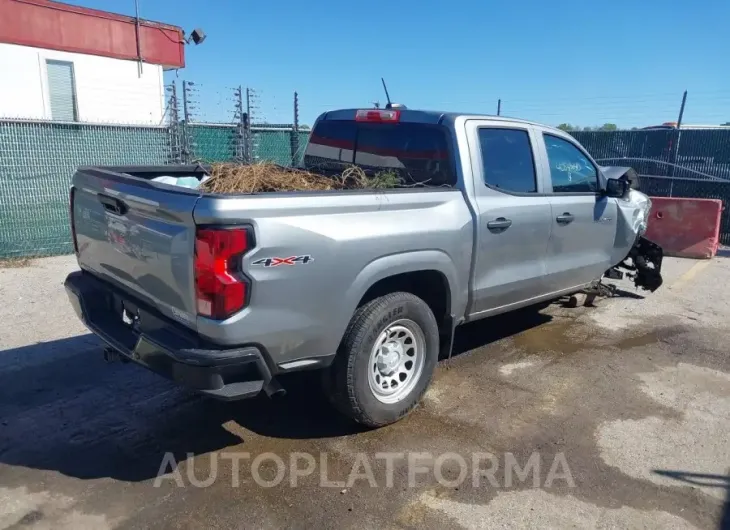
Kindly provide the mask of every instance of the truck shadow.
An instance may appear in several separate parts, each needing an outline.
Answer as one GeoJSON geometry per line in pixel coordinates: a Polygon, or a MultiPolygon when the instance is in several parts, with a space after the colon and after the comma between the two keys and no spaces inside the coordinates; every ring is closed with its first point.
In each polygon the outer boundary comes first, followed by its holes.
{"type": "Polygon", "coordinates": [[[721,515],[720,516],[718,530],[730,530],[730,475],[725,476],[721,475],[672,470],[661,470],[657,469],[652,471],[658,475],[669,478],[703,489],[718,489],[725,490],[725,498],[721,515]]]}
{"type": "Polygon", "coordinates": [[[523,332],[540,326],[552,321],[554,317],[539,311],[547,305],[532,306],[467,324],[456,328],[452,357],[473,351],[500,340],[508,338],[523,332]]]}
{"type": "MultiPolygon", "coordinates": [[[[12,466],[55,471],[67,476],[83,479],[108,477],[133,482],[151,479],[157,476],[166,453],[172,453],[178,462],[190,455],[200,455],[239,445],[246,451],[247,435],[232,434],[225,424],[233,421],[251,433],[248,437],[312,440],[351,435],[365,429],[334,411],[321,391],[317,372],[293,374],[282,381],[289,394],[282,398],[272,399],[262,396],[243,402],[224,403],[208,399],[180,388],[172,383],[133,364],[108,364],[102,360],[102,344],[93,335],[85,335],[0,351],[0,482],[12,483],[12,466]]],[[[493,318],[489,321],[462,326],[456,338],[455,354],[461,354],[545,323],[552,318],[533,309],[493,318]]],[[[310,444],[303,442],[299,450],[306,451],[310,444]]],[[[319,451],[313,443],[311,451],[319,451]]]]}

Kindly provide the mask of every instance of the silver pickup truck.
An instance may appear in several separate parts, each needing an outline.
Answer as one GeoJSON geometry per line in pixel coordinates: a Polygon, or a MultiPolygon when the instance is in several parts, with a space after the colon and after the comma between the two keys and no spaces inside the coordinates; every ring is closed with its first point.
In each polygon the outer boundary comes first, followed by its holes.
{"type": "Polygon", "coordinates": [[[438,359],[450,355],[455,326],[594,287],[601,277],[623,274],[615,268],[622,265],[640,286],[654,291],[660,284],[661,251],[635,228],[649,212],[632,206],[628,168],[601,168],[572,137],[557,129],[513,118],[394,109],[334,110],[317,118],[301,164],[322,174],[337,173],[354,164],[366,170],[396,170],[406,184],[400,189],[219,195],[154,181],[159,175],[203,178],[207,170],[202,166],[81,167],[74,176],[70,196],[72,233],[80,271],[70,274],[65,283],[71,304],[85,324],[112,348],[107,352],[137,363],[201,393],[226,401],[283,392],[280,374],[313,369],[321,370],[324,387],[336,408],[365,425],[380,426],[404,417],[418,402],[428,386],[438,359]]]}

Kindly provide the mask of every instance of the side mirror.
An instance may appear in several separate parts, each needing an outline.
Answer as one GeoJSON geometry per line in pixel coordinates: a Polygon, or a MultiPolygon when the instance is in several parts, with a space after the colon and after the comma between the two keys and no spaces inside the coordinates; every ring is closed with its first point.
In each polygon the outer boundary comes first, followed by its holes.
{"type": "Polygon", "coordinates": [[[626,179],[617,179],[609,178],[606,182],[606,186],[604,194],[609,197],[622,198],[626,196],[630,188],[630,182],[626,179]]]}

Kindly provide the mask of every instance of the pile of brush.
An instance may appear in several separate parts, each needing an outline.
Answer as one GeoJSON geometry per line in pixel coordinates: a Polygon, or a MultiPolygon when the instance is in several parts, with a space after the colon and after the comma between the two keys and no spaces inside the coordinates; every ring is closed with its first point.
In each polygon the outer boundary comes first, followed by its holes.
{"type": "Polygon", "coordinates": [[[372,176],[367,175],[362,169],[356,166],[349,167],[339,175],[329,177],[303,170],[286,167],[271,163],[266,162],[254,164],[219,163],[212,165],[209,178],[199,186],[202,191],[221,194],[274,192],[281,191],[319,191],[353,189],[381,189],[398,187],[401,183],[399,175],[395,172],[380,172],[372,176]]]}

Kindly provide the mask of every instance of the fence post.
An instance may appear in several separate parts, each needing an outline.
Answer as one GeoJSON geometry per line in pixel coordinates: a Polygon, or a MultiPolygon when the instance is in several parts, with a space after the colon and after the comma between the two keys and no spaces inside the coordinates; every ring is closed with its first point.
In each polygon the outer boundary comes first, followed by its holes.
{"type": "Polygon", "coordinates": [[[249,115],[246,111],[242,115],[243,144],[243,155],[245,163],[252,163],[252,159],[250,147],[251,145],[251,139],[250,122],[249,115]]]}
{"type": "Polygon", "coordinates": [[[183,108],[183,120],[181,128],[182,136],[182,160],[184,164],[189,164],[191,160],[191,148],[189,136],[188,125],[190,116],[189,111],[189,106],[188,102],[189,96],[189,83],[183,79],[182,84],[183,108]]]}
{"type": "Polygon", "coordinates": [[[292,129],[290,134],[291,156],[291,166],[296,166],[297,162],[299,147],[299,118],[298,97],[298,93],[294,91],[294,112],[292,129]]]}
{"type": "Polygon", "coordinates": [[[678,156],[679,145],[681,138],[681,127],[687,96],[687,92],[685,89],[683,96],[680,108],[677,124],[672,153],[670,154],[672,166],[671,167],[671,176],[674,177],[678,156]]]}
{"type": "Polygon", "coordinates": [[[240,85],[234,92],[236,100],[236,115],[238,118],[236,135],[235,156],[236,160],[240,162],[247,162],[246,147],[246,120],[247,116],[243,106],[243,91],[240,85]]]}
{"type": "Polygon", "coordinates": [[[176,84],[174,80],[167,88],[170,92],[169,107],[169,121],[168,130],[169,130],[171,163],[178,164],[182,163],[181,140],[181,136],[179,114],[179,103],[177,93],[176,84]]]}
{"type": "Polygon", "coordinates": [[[247,163],[253,163],[254,158],[253,139],[251,127],[252,105],[253,91],[247,87],[246,92],[246,109],[245,134],[247,163]]]}

